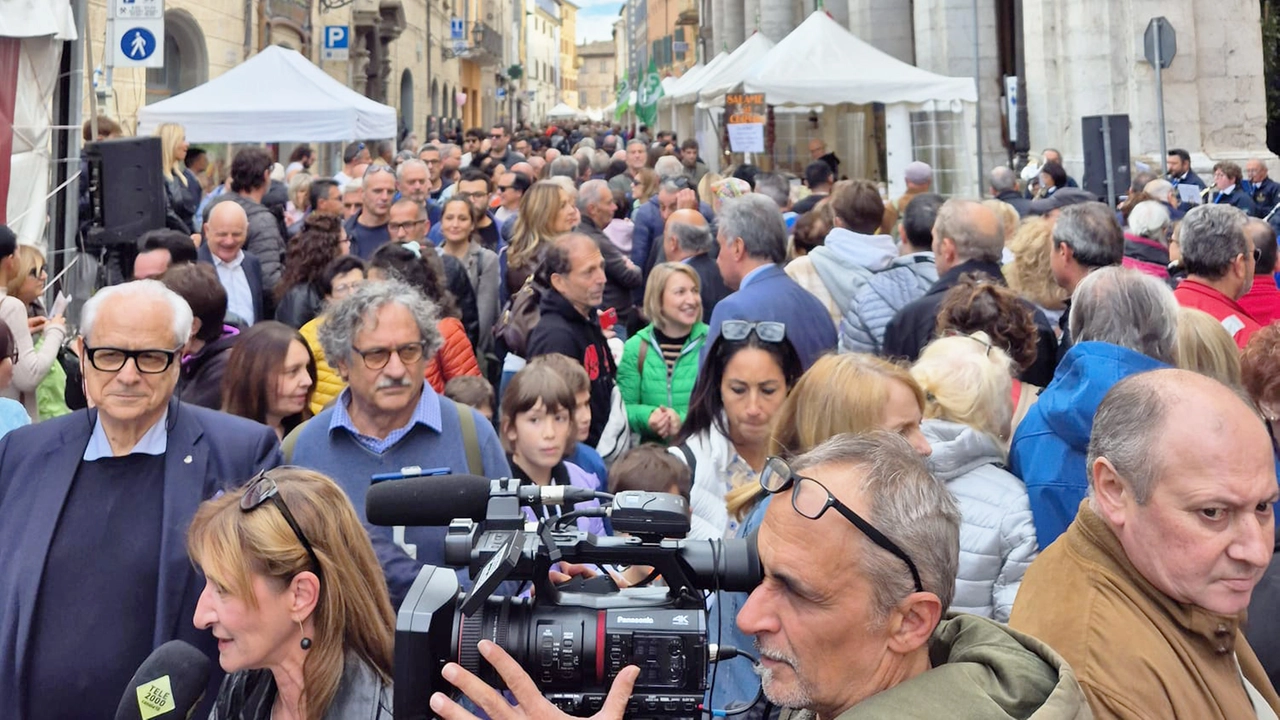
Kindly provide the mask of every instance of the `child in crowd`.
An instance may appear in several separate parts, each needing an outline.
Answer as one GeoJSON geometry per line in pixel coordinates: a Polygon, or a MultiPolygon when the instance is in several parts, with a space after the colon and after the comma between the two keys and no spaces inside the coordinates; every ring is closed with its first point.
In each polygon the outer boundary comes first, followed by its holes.
{"type": "Polygon", "coordinates": [[[445,384],[444,395],[453,400],[474,409],[492,423],[494,416],[494,391],[492,386],[485,378],[478,376],[465,375],[452,378],[445,384]]]}
{"type": "MultiPolygon", "coordinates": [[[[14,365],[18,356],[18,349],[14,336],[6,323],[0,323],[0,391],[8,387],[12,382],[14,371],[14,365]]],[[[0,397],[0,437],[18,427],[30,424],[31,420],[26,408],[20,403],[12,399],[0,397]]]]}
{"type": "MultiPolygon", "coordinates": [[[[499,437],[508,455],[512,476],[528,484],[572,486],[598,490],[599,480],[582,468],[564,459],[577,440],[574,414],[576,402],[574,394],[562,376],[545,363],[531,362],[511,379],[502,397],[499,437]]],[[[584,517],[578,519],[577,528],[596,535],[605,535],[602,517],[584,517]]],[[[532,517],[551,520],[570,509],[544,505],[535,512],[532,508],[525,511],[532,517]]],[[[587,503],[579,503],[575,509],[598,507],[598,502],[593,500],[587,503]]]]}
{"type": "Polygon", "coordinates": [[[581,363],[563,354],[549,354],[534,358],[529,364],[536,364],[546,366],[567,382],[575,397],[574,419],[576,424],[575,441],[566,458],[570,462],[580,467],[598,478],[600,491],[608,487],[608,470],[601,456],[595,449],[584,442],[588,436],[592,419],[590,400],[590,378],[581,363]]]}
{"type": "MultiPolygon", "coordinates": [[[[641,491],[681,495],[688,503],[691,487],[691,474],[688,467],[664,447],[656,444],[646,444],[631,449],[616,460],[611,469],[610,492],[641,491]]],[[[651,566],[635,565],[627,567],[611,567],[621,578],[620,586],[631,586],[640,582],[652,572],[651,566]]]]}

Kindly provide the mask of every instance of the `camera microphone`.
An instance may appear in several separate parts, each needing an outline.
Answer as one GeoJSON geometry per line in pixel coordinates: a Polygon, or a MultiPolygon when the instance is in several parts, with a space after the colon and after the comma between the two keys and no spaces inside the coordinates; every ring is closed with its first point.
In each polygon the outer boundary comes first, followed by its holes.
{"type": "MultiPolygon", "coordinates": [[[[459,474],[388,481],[375,484],[368,489],[366,500],[366,517],[371,524],[379,526],[448,526],[452,520],[462,518],[478,521],[484,520],[497,483],[507,482],[487,479],[479,476],[459,474]]],[[[574,504],[595,499],[597,495],[593,490],[569,486],[551,486],[521,485],[516,491],[520,505],[531,506],[574,504]]]]}
{"type": "Polygon", "coordinates": [[[144,719],[176,720],[188,718],[204,694],[209,679],[212,664],[208,657],[191,645],[179,640],[172,640],[155,649],[143,662],[132,678],[114,715],[115,720],[140,720],[144,719]]]}

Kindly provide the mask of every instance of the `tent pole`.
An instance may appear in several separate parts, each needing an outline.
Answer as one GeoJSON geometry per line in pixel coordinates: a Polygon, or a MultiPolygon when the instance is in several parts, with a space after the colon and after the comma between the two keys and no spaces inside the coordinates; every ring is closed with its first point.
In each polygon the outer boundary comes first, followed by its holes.
{"type": "Polygon", "coordinates": [[[979,90],[977,99],[975,117],[977,129],[976,138],[977,167],[976,180],[978,191],[978,197],[982,197],[984,193],[983,184],[983,156],[981,94],[980,89],[981,85],[979,25],[978,0],[972,0],[972,11],[974,27],[973,40],[973,51],[975,90],[979,90]]]}

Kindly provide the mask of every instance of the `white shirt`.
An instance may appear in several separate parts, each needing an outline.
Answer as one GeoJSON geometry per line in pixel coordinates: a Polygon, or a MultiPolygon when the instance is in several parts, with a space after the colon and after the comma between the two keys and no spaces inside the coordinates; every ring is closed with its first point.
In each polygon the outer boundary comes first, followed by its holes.
{"type": "Polygon", "coordinates": [[[233,261],[229,263],[223,261],[215,255],[211,257],[220,282],[228,294],[228,310],[251,325],[257,321],[254,311],[252,292],[242,265],[245,256],[244,251],[240,250],[233,261]]]}
{"type": "Polygon", "coordinates": [[[340,192],[344,190],[346,185],[354,179],[343,172],[340,171],[331,178],[339,185],[340,192]]]}

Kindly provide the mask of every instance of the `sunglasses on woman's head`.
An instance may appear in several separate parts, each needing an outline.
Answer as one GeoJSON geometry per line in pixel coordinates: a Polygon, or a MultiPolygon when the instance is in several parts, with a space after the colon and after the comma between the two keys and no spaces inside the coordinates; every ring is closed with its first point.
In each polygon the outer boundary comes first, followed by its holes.
{"type": "Polygon", "coordinates": [[[786,336],[786,327],[784,323],[772,321],[753,322],[742,320],[728,320],[721,323],[720,333],[726,340],[735,341],[745,340],[754,331],[760,340],[767,342],[782,342],[786,336]]]}

